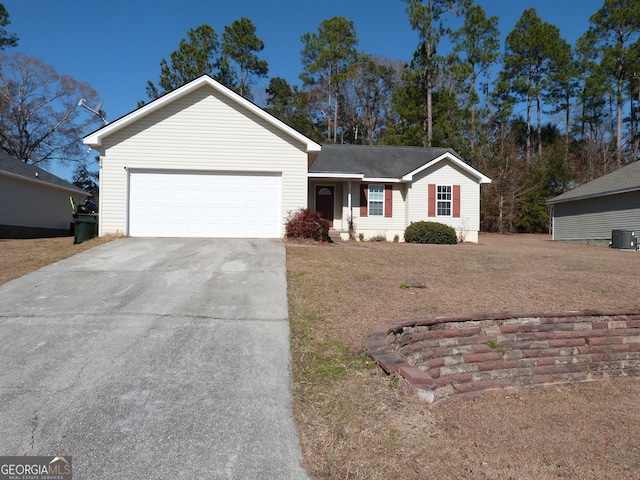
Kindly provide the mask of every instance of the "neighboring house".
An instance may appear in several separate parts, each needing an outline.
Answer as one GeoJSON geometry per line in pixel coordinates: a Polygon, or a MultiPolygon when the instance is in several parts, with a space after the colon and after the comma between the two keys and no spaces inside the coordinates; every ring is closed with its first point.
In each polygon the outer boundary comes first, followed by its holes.
{"type": "Polygon", "coordinates": [[[491,183],[490,179],[467,164],[452,150],[441,148],[325,145],[309,169],[309,194],[308,205],[321,212],[334,228],[342,232],[348,232],[350,218],[354,223],[356,232],[366,239],[379,236],[392,240],[396,235],[403,240],[404,229],[411,223],[423,220],[444,223],[454,228],[462,241],[477,242],[480,225],[480,184],[491,183]]]}
{"type": "Polygon", "coordinates": [[[640,161],[636,161],[611,173],[605,175],[551,199],[546,203],[553,207],[553,240],[608,246],[612,237],[612,230],[633,230],[640,231],[640,161]]]}
{"type": "Polygon", "coordinates": [[[479,184],[491,181],[466,164],[452,151],[441,149],[378,147],[321,146],[209,77],[205,75],[163,96],[86,136],[84,142],[100,153],[100,206],[99,235],[117,231],[132,236],[184,237],[234,237],[279,238],[284,235],[284,225],[291,212],[308,206],[323,212],[336,228],[346,235],[349,215],[356,219],[356,230],[367,237],[382,234],[391,240],[397,233],[401,238],[406,226],[413,221],[434,219],[466,231],[467,240],[476,241],[479,227],[479,184]]]}
{"type": "Polygon", "coordinates": [[[86,195],[83,190],[68,182],[34,165],[27,164],[5,153],[0,152],[0,238],[32,238],[66,236],[71,234],[71,225],[73,221],[70,196],[78,203],[82,203],[86,195]]]}

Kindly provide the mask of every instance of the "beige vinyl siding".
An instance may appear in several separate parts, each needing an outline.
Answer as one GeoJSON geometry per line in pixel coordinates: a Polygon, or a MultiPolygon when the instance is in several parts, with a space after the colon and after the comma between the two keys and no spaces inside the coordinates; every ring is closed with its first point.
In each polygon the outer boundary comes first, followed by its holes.
{"type": "Polygon", "coordinates": [[[0,225],[68,230],[73,220],[69,197],[73,196],[77,203],[82,203],[84,195],[75,191],[59,188],[44,182],[32,181],[11,176],[0,175],[0,225]]]}
{"type": "Polygon", "coordinates": [[[354,218],[357,218],[357,231],[364,230],[369,232],[389,230],[397,231],[405,229],[405,204],[404,197],[405,185],[398,183],[391,184],[383,182],[366,182],[358,183],[354,182],[352,186],[352,197],[354,218]],[[362,184],[371,185],[392,185],[392,215],[390,218],[383,215],[360,217],[360,193],[362,184]]]}
{"type": "Polygon", "coordinates": [[[451,161],[443,160],[435,165],[415,175],[408,191],[408,223],[420,221],[435,221],[449,225],[458,231],[464,230],[471,232],[478,232],[480,225],[480,186],[476,179],[463,170],[459,169],[451,161]],[[460,185],[460,218],[455,218],[451,216],[442,216],[428,217],[428,184],[443,185],[460,185]]]}
{"type": "Polygon", "coordinates": [[[104,153],[101,159],[101,217],[100,234],[119,231],[127,233],[127,170],[151,171],[155,170],[223,172],[248,172],[281,173],[283,190],[282,211],[283,223],[289,212],[306,206],[307,196],[307,155],[305,146],[210,87],[206,85],[150,113],[128,126],[114,132],[104,139],[104,153]]]}
{"type": "MultiPolygon", "coordinates": [[[[402,183],[374,182],[352,182],[352,208],[356,234],[358,236],[362,235],[365,240],[381,236],[386,237],[387,241],[392,241],[396,235],[399,239],[403,239],[406,216],[406,206],[405,202],[406,194],[406,185],[402,183]],[[360,196],[362,184],[371,185],[392,185],[392,217],[387,217],[381,215],[360,217],[360,196]]],[[[345,222],[345,229],[348,229],[348,222],[345,222]]],[[[348,215],[348,209],[345,208],[345,215],[348,215]]],[[[385,208],[383,205],[383,213],[385,208]]]]}
{"type": "Polygon", "coordinates": [[[612,230],[635,230],[640,233],[640,191],[560,203],[554,205],[553,239],[563,241],[579,241],[600,240],[607,241],[611,239],[612,230]]]}

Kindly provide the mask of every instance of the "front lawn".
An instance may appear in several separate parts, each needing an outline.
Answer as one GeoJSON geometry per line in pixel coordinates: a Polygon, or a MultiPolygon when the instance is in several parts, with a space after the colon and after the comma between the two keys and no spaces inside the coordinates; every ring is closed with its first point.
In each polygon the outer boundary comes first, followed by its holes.
{"type": "Polygon", "coordinates": [[[453,401],[434,406],[401,395],[396,377],[384,375],[365,355],[367,332],[389,322],[408,318],[505,312],[640,308],[640,253],[552,242],[548,236],[481,234],[480,244],[424,245],[381,243],[357,243],[355,248],[332,245],[286,245],[294,379],[294,410],[307,470],[314,479],[392,479],[458,478],[527,479],[576,478],[584,479],[635,478],[640,468],[640,379],[622,379],[571,386],[558,386],[526,393],[507,393],[475,400],[453,401]]]}

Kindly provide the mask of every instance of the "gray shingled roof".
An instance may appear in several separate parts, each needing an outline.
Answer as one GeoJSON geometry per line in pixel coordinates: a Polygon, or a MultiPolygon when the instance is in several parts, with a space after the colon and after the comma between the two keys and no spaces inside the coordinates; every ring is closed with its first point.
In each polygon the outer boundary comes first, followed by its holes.
{"type": "Polygon", "coordinates": [[[322,145],[322,149],[313,163],[309,172],[319,174],[323,173],[344,174],[360,174],[367,178],[381,178],[398,179],[446,153],[462,160],[453,149],[439,148],[380,146],[344,145],[322,145]]]}
{"type": "Polygon", "coordinates": [[[636,161],[615,171],[566,192],[547,201],[547,204],[561,203],[571,201],[640,190],[640,161],[636,161]]]}
{"type": "Polygon", "coordinates": [[[46,171],[35,165],[27,164],[11,156],[4,152],[0,152],[0,174],[5,173],[11,174],[27,178],[33,180],[37,180],[54,185],[58,187],[75,190],[78,192],[83,192],[83,190],[67,181],[60,178],[46,171]]]}

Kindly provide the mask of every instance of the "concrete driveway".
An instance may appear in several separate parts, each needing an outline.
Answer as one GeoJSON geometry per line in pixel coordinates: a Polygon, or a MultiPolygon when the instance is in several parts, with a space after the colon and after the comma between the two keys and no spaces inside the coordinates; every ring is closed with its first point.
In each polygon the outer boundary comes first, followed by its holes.
{"type": "Polygon", "coordinates": [[[197,239],[146,239],[126,238],[105,244],[0,286],[0,455],[71,455],[75,479],[307,479],[299,464],[301,456],[292,416],[289,336],[284,247],[279,240],[197,239]]]}

